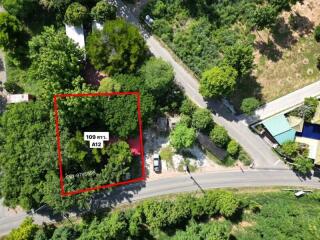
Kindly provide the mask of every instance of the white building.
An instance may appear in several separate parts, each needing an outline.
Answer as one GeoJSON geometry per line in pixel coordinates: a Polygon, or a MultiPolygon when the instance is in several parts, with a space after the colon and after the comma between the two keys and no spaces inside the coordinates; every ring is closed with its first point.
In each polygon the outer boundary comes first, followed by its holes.
{"type": "Polygon", "coordinates": [[[28,102],[32,100],[34,98],[30,95],[25,93],[26,94],[11,94],[7,95],[7,102],[8,104],[15,103],[28,102]]]}
{"type": "Polygon", "coordinates": [[[85,39],[84,34],[83,25],[79,26],[74,26],[65,24],[66,34],[69,38],[73,40],[80,48],[84,48],[85,46],[85,39]]]}

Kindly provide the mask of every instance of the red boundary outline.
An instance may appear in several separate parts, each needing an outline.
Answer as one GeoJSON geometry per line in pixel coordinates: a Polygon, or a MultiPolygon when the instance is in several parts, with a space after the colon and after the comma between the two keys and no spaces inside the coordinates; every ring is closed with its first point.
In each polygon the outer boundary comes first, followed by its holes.
{"type": "Polygon", "coordinates": [[[102,93],[90,93],[68,94],[55,94],[53,97],[55,124],[57,144],[58,160],[60,179],[60,189],[61,187],[60,196],[70,196],[75,194],[107,188],[115,186],[125,185],[136,182],[143,181],[146,179],[145,170],[144,154],[143,141],[142,123],[141,116],[141,112],[140,105],[141,107],[140,96],[140,92],[108,92],[102,93]],[[115,183],[103,185],[67,192],[64,191],[64,184],[63,175],[62,160],[60,139],[58,108],[57,98],[74,97],[84,97],[107,96],[113,96],[117,95],[135,95],[137,98],[137,102],[138,122],[139,126],[140,144],[140,150],[141,154],[140,156],[141,160],[142,176],[138,178],[136,178],[126,181],[115,183]]]}

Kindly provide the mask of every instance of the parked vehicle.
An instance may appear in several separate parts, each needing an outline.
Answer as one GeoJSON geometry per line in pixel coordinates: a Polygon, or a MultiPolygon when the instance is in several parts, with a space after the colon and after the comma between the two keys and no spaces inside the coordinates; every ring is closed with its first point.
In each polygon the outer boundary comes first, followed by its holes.
{"type": "Polygon", "coordinates": [[[154,172],[159,173],[161,172],[161,160],[159,154],[154,154],[153,159],[153,166],[154,172]]]}

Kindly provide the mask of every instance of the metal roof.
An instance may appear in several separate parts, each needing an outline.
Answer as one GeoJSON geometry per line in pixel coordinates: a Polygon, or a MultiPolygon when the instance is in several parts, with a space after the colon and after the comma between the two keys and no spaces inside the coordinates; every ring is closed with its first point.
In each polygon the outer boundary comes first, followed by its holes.
{"type": "Polygon", "coordinates": [[[296,131],[291,127],[286,117],[282,114],[281,115],[277,115],[267,119],[262,122],[263,124],[269,132],[275,139],[279,144],[282,144],[287,141],[293,141],[295,138],[296,131]]]}

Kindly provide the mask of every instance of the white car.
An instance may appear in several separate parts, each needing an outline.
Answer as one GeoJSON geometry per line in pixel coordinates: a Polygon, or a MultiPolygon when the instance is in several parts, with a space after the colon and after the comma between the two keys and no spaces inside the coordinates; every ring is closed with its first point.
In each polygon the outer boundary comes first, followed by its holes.
{"type": "Polygon", "coordinates": [[[154,154],[153,157],[153,168],[154,172],[159,173],[161,172],[161,162],[159,154],[154,154]]]}

